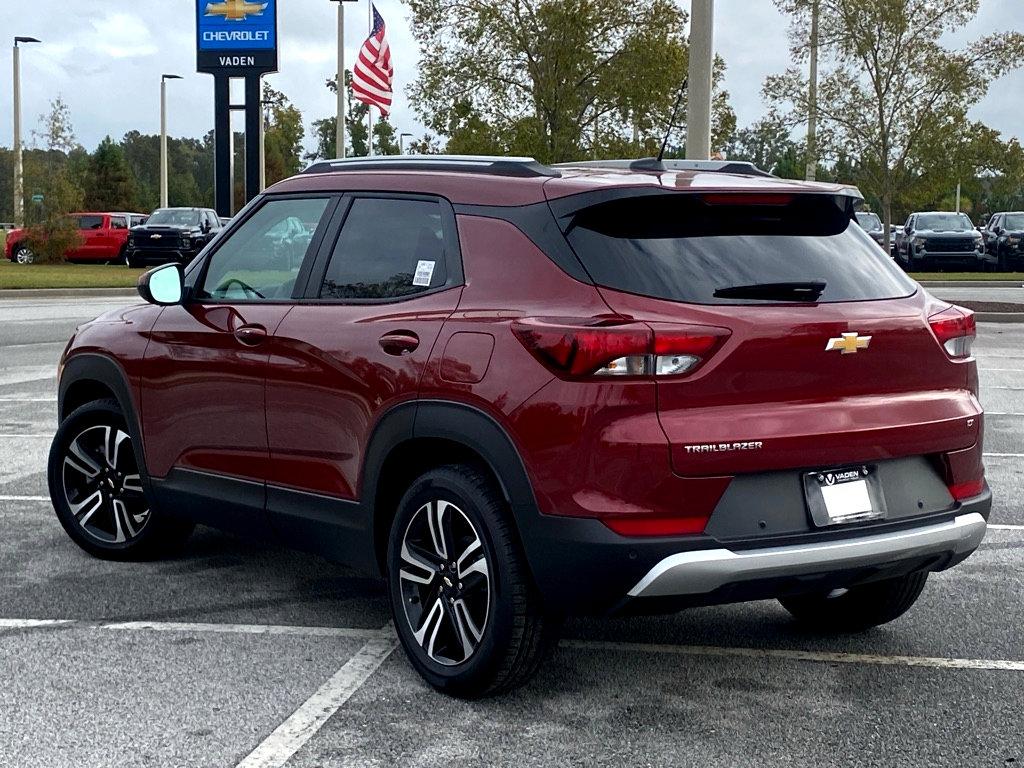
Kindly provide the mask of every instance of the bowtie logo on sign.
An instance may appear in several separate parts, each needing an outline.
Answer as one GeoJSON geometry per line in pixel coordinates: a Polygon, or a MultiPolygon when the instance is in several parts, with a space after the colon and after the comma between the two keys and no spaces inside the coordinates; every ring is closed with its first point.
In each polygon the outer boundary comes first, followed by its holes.
{"type": "Polygon", "coordinates": [[[209,3],[206,7],[206,16],[221,16],[226,20],[243,21],[250,15],[261,16],[267,7],[267,3],[255,2],[248,2],[248,0],[224,0],[224,2],[216,3],[209,3]]]}

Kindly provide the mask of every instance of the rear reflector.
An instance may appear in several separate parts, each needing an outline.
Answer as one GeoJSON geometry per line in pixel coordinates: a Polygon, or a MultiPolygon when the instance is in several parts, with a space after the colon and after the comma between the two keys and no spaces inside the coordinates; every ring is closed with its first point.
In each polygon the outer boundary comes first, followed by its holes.
{"type": "Polygon", "coordinates": [[[655,332],[647,324],[612,318],[523,318],[512,323],[512,330],[521,343],[539,360],[557,373],[574,377],[595,377],[616,376],[645,377],[675,375],[691,372],[708,359],[730,334],[727,329],[708,326],[677,325],[669,327],[662,326],[655,332]]]}
{"type": "Polygon", "coordinates": [[[697,534],[704,532],[707,521],[706,517],[692,518],[662,517],[632,516],[628,517],[604,518],[600,521],[618,535],[639,537],[646,536],[690,535],[697,534]]]}
{"type": "Polygon", "coordinates": [[[952,306],[929,317],[928,321],[932,331],[949,356],[955,358],[965,358],[970,356],[972,344],[976,336],[976,324],[973,311],[962,307],[952,306]]]}
{"type": "Polygon", "coordinates": [[[960,501],[972,498],[979,495],[983,492],[985,483],[983,478],[953,484],[948,489],[954,500],[960,501]]]}

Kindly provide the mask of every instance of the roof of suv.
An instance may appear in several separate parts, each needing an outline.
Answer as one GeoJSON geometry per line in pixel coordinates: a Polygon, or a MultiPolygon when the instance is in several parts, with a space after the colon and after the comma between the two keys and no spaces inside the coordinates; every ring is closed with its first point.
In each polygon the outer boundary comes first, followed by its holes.
{"type": "Polygon", "coordinates": [[[350,190],[397,191],[440,194],[456,204],[516,206],[602,189],[655,187],[670,190],[708,191],[757,191],[840,194],[863,198],[853,186],[781,179],[770,175],[752,165],[725,161],[621,160],[573,163],[545,166],[530,158],[437,155],[433,156],[396,156],[324,161],[313,165],[300,174],[275,185],[268,191],[285,192],[350,190]]]}

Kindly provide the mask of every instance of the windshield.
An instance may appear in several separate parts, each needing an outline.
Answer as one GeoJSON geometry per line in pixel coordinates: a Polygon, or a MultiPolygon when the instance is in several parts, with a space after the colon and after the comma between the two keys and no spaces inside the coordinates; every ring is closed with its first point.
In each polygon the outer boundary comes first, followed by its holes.
{"type": "Polygon", "coordinates": [[[864,229],[868,231],[877,230],[882,228],[881,221],[877,214],[866,212],[860,212],[855,214],[858,224],[864,229]]]}
{"type": "Polygon", "coordinates": [[[1006,215],[1002,226],[1006,229],[1013,230],[1024,230],[1024,213],[1006,215]]]}
{"type": "Polygon", "coordinates": [[[730,196],[674,194],[621,198],[586,208],[575,215],[565,236],[591,276],[599,285],[640,295],[676,301],[709,304],[747,303],[777,299],[777,289],[763,291],[764,297],[738,287],[817,282],[826,284],[817,301],[830,302],[897,298],[914,294],[915,286],[865,232],[852,221],[842,199],[824,195],[796,195],[781,204],[748,204],[738,194],[735,201],[718,199],[730,196]]]}
{"type": "Polygon", "coordinates": [[[957,231],[973,229],[973,225],[970,219],[965,214],[949,213],[932,213],[918,215],[917,229],[937,231],[957,231]]]}
{"type": "Polygon", "coordinates": [[[199,222],[199,212],[195,210],[181,209],[161,209],[153,213],[150,217],[147,223],[151,225],[178,226],[187,226],[191,227],[198,226],[199,222]]]}

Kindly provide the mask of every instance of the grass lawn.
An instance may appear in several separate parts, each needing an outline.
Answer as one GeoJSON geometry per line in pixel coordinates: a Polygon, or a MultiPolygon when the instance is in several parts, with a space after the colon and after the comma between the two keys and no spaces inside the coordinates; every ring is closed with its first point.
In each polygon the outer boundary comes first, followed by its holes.
{"type": "Polygon", "coordinates": [[[73,264],[19,265],[0,258],[0,289],[57,288],[130,288],[135,286],[138,278],[145,270],[100,264],[73,264]]]}
{"type": "Polygon", "coordinates": [[[967,280],[974,281],[1024,281],[1024,272],[915,272],[910,274],[916,281],[963,281],[967,280]]]}

